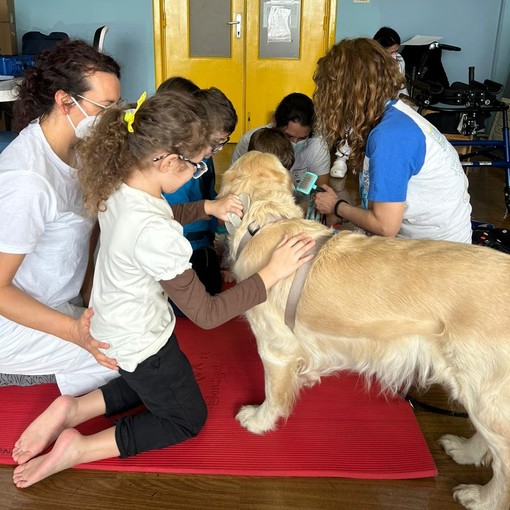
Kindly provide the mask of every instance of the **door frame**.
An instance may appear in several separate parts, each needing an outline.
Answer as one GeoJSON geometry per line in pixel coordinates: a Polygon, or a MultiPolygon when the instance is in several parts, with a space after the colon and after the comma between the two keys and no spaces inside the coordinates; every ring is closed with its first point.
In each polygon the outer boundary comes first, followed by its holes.
{"type": "MultiPolygon", "coordinates": [[[[165,78],[165,71],[167,59],[165,39],[166,17],[164,7],[164,0],[153,0],[153,23],[154,45],[155,81],[156,89],[165,78]]],[[[326,2],[326,8],[328,11],[329,23],[325,30],[325,48],[328,49],[335,43],[336,27],[337,0],[322,0],[326,2]]],[[[313,0],[303,0],[306,1],[315,1],[313,0]]]]}

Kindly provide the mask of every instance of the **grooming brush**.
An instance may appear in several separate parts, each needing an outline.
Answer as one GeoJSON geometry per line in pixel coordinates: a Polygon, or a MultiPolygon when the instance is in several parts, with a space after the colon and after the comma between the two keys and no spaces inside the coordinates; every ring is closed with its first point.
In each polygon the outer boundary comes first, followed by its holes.
{"type": "Polygon", "coordinates": [[[314,190],[321,192],[326,191],[319,186],[315,185],[315,183],[318,179],[318,175],[311,172],[305,172],[301,181],[296,187],[296,191],[300,192],[304,194],[308,195],[314,190]]]}
{"type": "MultiPolygon", "coordinates": [[[[237,229],[241,226],[242,219],[234,213],[229,212],[227,215],[228,221],[225,221],[225,226],[229,234],[233,235],[237,229]]],[[[250,206],[250,199],[249,195],[245,193],[241,193],[238,197],[243,204],[243,217],[245,213],[246,214],[250,206]]]]}

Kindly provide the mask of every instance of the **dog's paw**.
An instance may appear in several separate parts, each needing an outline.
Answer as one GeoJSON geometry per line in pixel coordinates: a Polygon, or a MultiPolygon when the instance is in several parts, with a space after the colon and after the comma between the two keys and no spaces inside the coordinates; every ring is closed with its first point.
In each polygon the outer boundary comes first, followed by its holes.
{"type": "Polygon", "coordinates": [[[479,485],[471,484],[463,484],[454,488],[453,496],[455,500],[469,510],[504,510],[492,501],[487,501],[487,498],[483,495],[484,487],[479,485]]]}
{"type": "Polygon", "coordinates": [[[274,420],[268,420],[263,411],[263,406],[246,405],[242,407],[236,416],[236,418],[242,426],[252,433],[257,434],[262,434],[275,428],[276,424],[274,420]]]}
{"type": "Polygon", "coordinates": [[[481,436],[476,435],[469,439],[462,437],[448,434],[441,437],[438,442],[442,447],[447,455],[448,455],[457,463],[463,465],[487,465],[491,460],[486,444],[482,439],[481,436]]]}

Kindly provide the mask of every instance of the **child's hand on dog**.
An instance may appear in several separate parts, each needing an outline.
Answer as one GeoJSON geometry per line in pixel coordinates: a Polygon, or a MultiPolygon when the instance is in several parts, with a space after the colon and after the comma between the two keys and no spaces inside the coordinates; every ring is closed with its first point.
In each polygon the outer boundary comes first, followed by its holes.
{"type": "Polygon", "coordinates": [[[265,285],[266,289],[270,288],[279,281],[293,274],[301,266],[313,258],[314,254],[306,254],[315,244],[315,240],[307,236],[303,232],[289,238],[286,234],[274,251],[268,264],[258,272],[265,285]]]}
{"type": "Polygon", "coordinates": [[[229,221],[228,214],[232,213],[236,215],[241,219],[243,215],[243,202],[239,198],[239,197],[233,194],[230,194],[215,200],[205,200],[204,207],[205,213],[224,221],[229,221]]]}

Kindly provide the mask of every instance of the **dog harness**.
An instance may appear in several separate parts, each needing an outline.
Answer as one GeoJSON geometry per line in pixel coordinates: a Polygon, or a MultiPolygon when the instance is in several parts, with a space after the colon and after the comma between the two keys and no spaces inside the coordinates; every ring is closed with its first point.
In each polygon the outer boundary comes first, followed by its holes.
{"type": "MultiPolygon", "coordinates": [[[[284,315],[285,324],[292,330],[294,330],[297,307],[299,300],[309,269],[315,259],[313,258],[299,268],[294,275],[288,297],[284,315]]],[[[257,233],[265,226],[272,223],[285,219],[281,217],[272,217],[265,225],[254,227],[249,225],[246,232],[240,242],[236,254],[236,261],[239,256],[246,245],[253,237],[257,233]]],[[[241,225],[242,221],[237,215],[232,215],[225,224],[226,228],[230,235],[233,235],[241,225]]],[[[316,255],[324,245],[332,236],[322,236],[314,240],[315,244],[304,256],[311,254],[316,255]]],[[[248,194],[242,193],[239,197],[243,203],[243,210],[246,214],[249,208],[250,200],[248,194]]]]}

